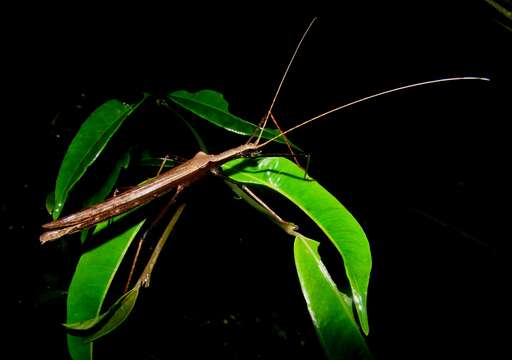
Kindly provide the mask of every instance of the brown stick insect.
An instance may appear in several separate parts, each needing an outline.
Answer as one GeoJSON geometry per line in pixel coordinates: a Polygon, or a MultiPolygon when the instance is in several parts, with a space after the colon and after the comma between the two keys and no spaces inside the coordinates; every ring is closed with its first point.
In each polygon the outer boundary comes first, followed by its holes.
{"type": "Polygon", "coordinates": [[[278,86],[267,112],[259,127],[259,133],[244,144],[222,152],[218,154],[207,154],[201,151],[197,152],[192,158],[144,183],[107,200],[52,222],[42,225],[45,231],[40,237],[40,242],[45,243],[88,228],[103,221],[124,213],[134,208],[145,204],[168,193],[174,189],[176,197],[184,189],[196,181],[211,173],[218,173],[221,165],[231,160],[242,157],[252,157],[259,156],[262,149],[275,140],[286,135],[295,130],[335,112],[365,101],[388,94],[416,87],[445,82],[467,80],[481,80],[488,81],[488,79],[480,77],[453,77],[416,83],[380,92],[342,105],[320,114],[286,130],[273,138],[262,142],[262,134],[269,120],[276,122],[272,113],[273,108],[289,70],[305,37],[316,19],[313,19],[300,40],[290,60],[278,86]]]}

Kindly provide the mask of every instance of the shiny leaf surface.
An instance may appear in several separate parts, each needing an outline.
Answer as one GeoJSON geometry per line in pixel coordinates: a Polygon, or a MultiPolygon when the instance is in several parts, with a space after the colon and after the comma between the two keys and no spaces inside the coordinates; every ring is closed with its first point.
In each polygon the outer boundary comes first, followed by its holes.
{"type": "MultiPolygon", "coordinates": [[[[67,316],[66,323],[71,324],[98,317],[100,313],[105,297],[116,272],[129,246],[145,221],[141,221],[114,238],[107,241],[103,241],[100,245],[86,252],[81,256],[71,282],[68,293],[67,306],[67,316]]],[[[84,338],[72,335],[68,335],[68,348],[73,359],[78,360],[87,359],[91,359],[93,342],[86,342],[84,338]]]]}
{"type": "Polygon", "coordinates": [[[322,230],[337,249],[343,258],[345,267],[345,271],[349,280],[356,309],[363,330],[366,335],[369,330],[367,315],[367,292],[371,267],[371,255],[368,241],[362,228],[346,208],[332,195],[316,181],[309,179],[304,179],[304,171],[292,162],[284,158],[270,158],[252,159],[236,159],[222,166],[225,173],[234,180],[243,183],[261,185],[269,188],[286,197],[308,215],[322,230]]]}
{"type": "Polygon", "coordinates": [[[125,104],[117,100],[109,100],[100,106],[86,119],[73,139],[63,159],[56,182],[55,193],[55,205],[53,211],[53,218],[56,219],[60,214],[70,191],[83,175],[86,171],[88,167],[94,163],[112,137],[126,119],[134,110],[138,108],[147,96],[145,95],[143,99],[134,105],[125,104]]]}
{"type": "Polygon", "coordinates": [[[328,358],[332,360],[341,359],[367,359],[371,358],[369,351],[356,323],[353,315],[351,298],[338,290],[322,261],[318,252],[319,242],[302,236],[296,236],[294,244],[295,263],[303,294],[305,298],[309,312],[323,348],[328,358]]]}
{"type": "MultiPolygon", "coordinates": [[[[198,116],[210,122],[215,125],[223,128],[227,130],[241,135],[250,136],[256,133],[257,126],[250,122],[242,119],[230,113],[228,109],[229,104],[224,98],[222,94],[212,90],[202,90],[195,93],[191,93],[184,90],[179,90],[168,95],[169,99],[198,116]]],[[[263,133],[262,138],[270,139],[280,134],[278,129],[266,129],[263,133]]],[[[284,139],[280,138],[275,141],[284,143],[284,139]]]]}

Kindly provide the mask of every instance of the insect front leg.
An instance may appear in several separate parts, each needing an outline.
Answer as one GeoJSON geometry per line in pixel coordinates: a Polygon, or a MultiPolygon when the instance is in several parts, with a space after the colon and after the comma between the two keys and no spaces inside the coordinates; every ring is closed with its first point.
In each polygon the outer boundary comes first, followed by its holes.
{"type": "MultiPolygon", "coordinates": [[[[268,205],[251,190],[245,185],[241,185],[228,178],[223,175],[219,175],[224,177],[224,181],[238,196],[246,201],[250,205],[262,213],[284,230],[288,234],[294,236],[301,235],[295,230],[298,230],[298,226],[291,222],[284,220],[268,205]]],[[[218,175],[220,173],[215,173],[218,175]]]]}

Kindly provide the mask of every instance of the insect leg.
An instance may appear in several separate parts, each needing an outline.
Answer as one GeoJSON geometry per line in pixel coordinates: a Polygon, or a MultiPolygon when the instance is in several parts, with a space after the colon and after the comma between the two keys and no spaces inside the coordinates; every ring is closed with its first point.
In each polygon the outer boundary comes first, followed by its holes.
{"type": "Polygon", "coordinates": [[[172,205],[176,202],[178,196],[184,189],[186,185],[178,185],[175,192],[173,196],[163,209],[159,212],[158,216],[154,219],[139,239],[137,246],[136,252],[133,259],[128,277],[125,285],[124,292],[128,291],[135,269],[140,253],[142,246],[147,236],[161,220],[168,211],[172,205]]]}

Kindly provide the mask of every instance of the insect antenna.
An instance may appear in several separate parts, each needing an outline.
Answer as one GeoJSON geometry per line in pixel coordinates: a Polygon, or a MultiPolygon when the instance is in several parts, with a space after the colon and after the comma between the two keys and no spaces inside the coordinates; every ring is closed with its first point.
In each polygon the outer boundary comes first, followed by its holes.
{"type": "Polygon", "coordinates": [[[257,146],[258,149],[263,147],[267,145],[277,139],[289,133],[310,123],[328,115],[335,112],[349,107],[369,100],[375,98],[392,93],[412,88],[444,82],[468,80],[490,81],[490,79],[481,77],[455,77],[451,78],[446,78],[415,83],[384,91],[347,103],[329,110],[309,119],[298,124],[289,129],[257,146]]]}
{"type": "MultiPolygon", "coordinates": [[[[255,142],[256,145],[258,145],[261,139],[264,130],[270,117],[276,124],[276,122],[272,115],[272,111],[278,96],[289,71],[304,40],[312,26],[318,18],[314,17],[311,21],[302,36],[292,55],[292,56],[285,70],[278,86],[272,99],[271,103],[265,116],[262,121],[261,127],[259,126],[260,130],[259,134],[255,142]]],[[[281,135],[284,136],[283,132],[281,135]]],[[[277,124],[275,125],[279,128],[277,124]]]]}

